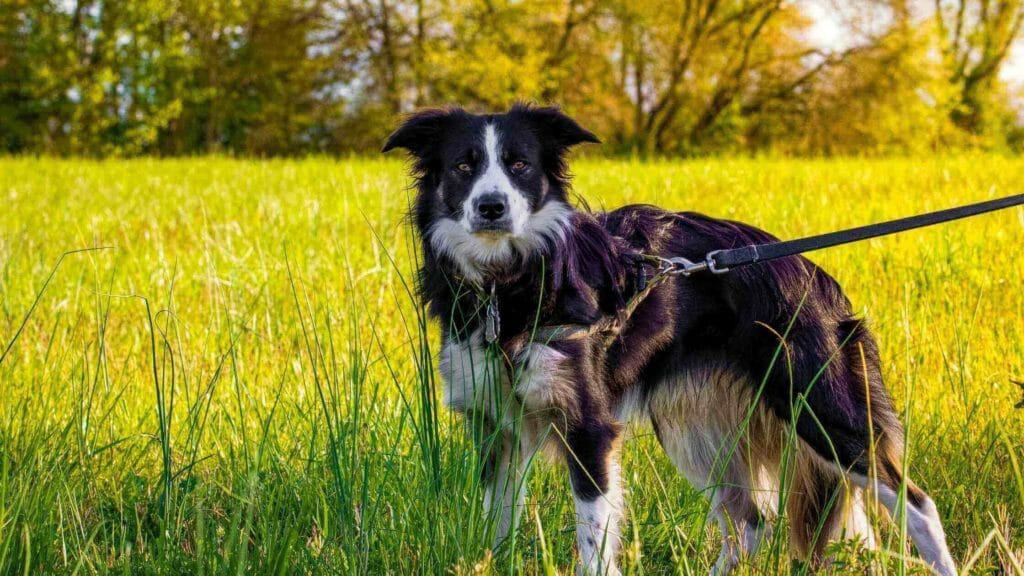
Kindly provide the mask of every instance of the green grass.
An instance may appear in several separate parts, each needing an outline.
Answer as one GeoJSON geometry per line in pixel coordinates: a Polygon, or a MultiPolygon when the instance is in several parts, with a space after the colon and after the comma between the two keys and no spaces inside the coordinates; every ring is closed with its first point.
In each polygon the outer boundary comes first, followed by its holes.
{"type": "MultiPolygon", "coordinates": [[[[458,418],[442,409],[432,359],[439,340],[408,293],[415,256],[403,216],[409,192],[402,162],[372,160],[240,161],[221,159],[107,162],[0,159],[0,352],[0,403],[0,572],[7,574],[76,573],[450,573],[573,570],[573,519],[566,474],[558,468],[536,467],[521,533],[511,554],[492,560],[487,554],[474,455],[458,418]],[[106,249],[69,254],[46,283],[62,253],[92,246],[106,249]]],[[[974,573],[1011,573],[1024,562],[1024,411],[1013,409],[1022,392],[1010,381],[1024,379],[1024,210],[1017,209],[811,255],[840,281],[880,339],[886,379],[909,428],[910,475],[935,497],[958,562],[972,564],[974,573]]],[[[988,156],[943,159],[794,161],[730,160],[652,163],[582,160],[575,164],[576,189],[595,209],[642,201],[748,221],[788,238],[1024,191],[1024,161],[988,156]]],[[[703,522],[707,503],[671,467],[646,426],[634,427],[624,457],[629,517],[621,562],[630,574],[704,574],[717,556],[717,535],[703,522]]],[[[877,574],[921,571],[892,527],[882,524],[886,552],[868,556],[849,546],[836,550],[838,573],[870,565],[877,574]]],[[[789,567],[784,537],[753,559],[754,574],[789,567]]]]}

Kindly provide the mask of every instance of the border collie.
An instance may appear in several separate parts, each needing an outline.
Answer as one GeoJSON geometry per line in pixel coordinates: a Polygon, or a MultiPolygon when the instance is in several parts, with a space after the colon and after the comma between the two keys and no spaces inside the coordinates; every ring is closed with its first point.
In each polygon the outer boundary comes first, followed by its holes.
{"type": "Polygon", "coordinates": [[[792,554],[814,564],[826,561],[824,547],[838,538],[858,538],[873,547],[867,501],[878,501],[894,514],[905,507],[908,531],[924,561],[939,575],[956,574],[936,507],[928,495],[905,476],[902,428],[882,380],[876,343],[833,278],[803,257],[791,257],[718,274],[679,275],[657,285],[626,318],[621,315],[627,301],[644,286],[644,255],[702,260],[709,251],[775,240],[771,235],[745,224],[640,204],[597,213],[570,204],[566,153],[573,145],[600,140],[556,108],[516,105],[504,114],[475,115],[461,109],[427,110],[411,115],[388,139],[382,151],[403,147],[411,153],[418,192],[412,214],[423,245],[418,291],[444,332],[439,363],[446,405],[465,414],[480,451],[485,510],[492,518],[496,548],[515,526],[526,495],[524,475],[539,449],[568,465],[576,511],[579,570],[588,574],[615,573],[624,499],[618,452],[625,422],[633,415],[649,420],[667,455],[692,484],[709,494],[711,514],[721,527],[722,551],[711,573],[726,574],[757,549],[782,511],[788,515],[792,554]],[[618,314],[623,321],[612,334],[586,329],[618,314]]]}

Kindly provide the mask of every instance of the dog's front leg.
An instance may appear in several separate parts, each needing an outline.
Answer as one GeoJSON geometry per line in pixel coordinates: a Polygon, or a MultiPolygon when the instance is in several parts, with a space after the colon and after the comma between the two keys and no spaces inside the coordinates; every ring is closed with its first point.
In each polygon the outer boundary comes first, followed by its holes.
{"type": "Polygon", "coordinates": [[[619,575],[615,560],[619,545],[619,523],[622,515],[623,501],[618,454],[619,424],[612,422],[585,421],[567,432],[567,457],[576,508],[577,524],[577,542],[580,560],[577,573],[588,575],[619,575]]]}
{"type": "Polygon", "coordinates": [[[518,520],[525,503],[526,493],[525,465],[526,465],[525,443],[520,440],[517,430],[497,430],[488,418],[471,418],[470,421],[475,423],[473,432],[474,440],[480,452],[481,472],[481,481],[484,491],[483,507],[487,527],[493,527],[494,535],[492,545],[495,552],[506,541],[518,524],[518,520]]]}
{"type": "Polygon", "coordinates": [[[516,448],[517,444],[511,433],[502,433],[499,438],[495,438],[493,460],[494,466],[490,478],[485,478],[484,489],[484,510],[488,515],[489,525],[494,525],[493,549],[497,551],[517,526],[526,498],[526,483],[523,458],[516,448]]]}

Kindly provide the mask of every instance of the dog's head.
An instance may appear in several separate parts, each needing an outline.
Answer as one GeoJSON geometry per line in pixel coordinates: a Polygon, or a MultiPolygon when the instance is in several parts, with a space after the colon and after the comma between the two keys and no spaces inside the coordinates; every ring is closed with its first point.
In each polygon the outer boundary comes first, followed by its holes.
{"type": "Polygon", "coordinates": [[[431,249],[453,260],[467,277],[478,281],[490,269],[513,263],[516,258],[540,249],[563,231],[572,210],[566,201],[567,177],[564,154],[573,146],[583,142],[598,142],[598,138],[557,109],[516,105],[505,114],[475,115],[460,109],[428,110],[412,115],[389,138],[382,149],[405,148],[413,155],[420,188],[415,209],[416,223],[431,249]]]}

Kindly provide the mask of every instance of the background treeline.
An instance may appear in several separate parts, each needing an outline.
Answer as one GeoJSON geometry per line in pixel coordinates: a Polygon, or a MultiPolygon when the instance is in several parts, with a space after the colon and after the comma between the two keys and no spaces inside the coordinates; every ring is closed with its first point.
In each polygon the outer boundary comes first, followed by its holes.
{"type": "Polygon", "coordinates": [[[558,103],[601,135],[612,152],[677,155],[762,151],[791,154],[923,152],[961,147],[1018,150],[1024,143],[1020,112],[1011,105],[1015,96],[998,78],[1024,22],[1024,0],[822,0],[817,9],[840,11],[843,39],[824,47],[808,40],[813,20],[809,3],[774,0],[674,0],[658,3],[611,0],[0,0],[0,152],[96,155],[179,155],[214,152],[268,155],[375,151],[398,116],[419,106],[457,103],[476,109],[498,109],[517,99],[558,103]]]}

